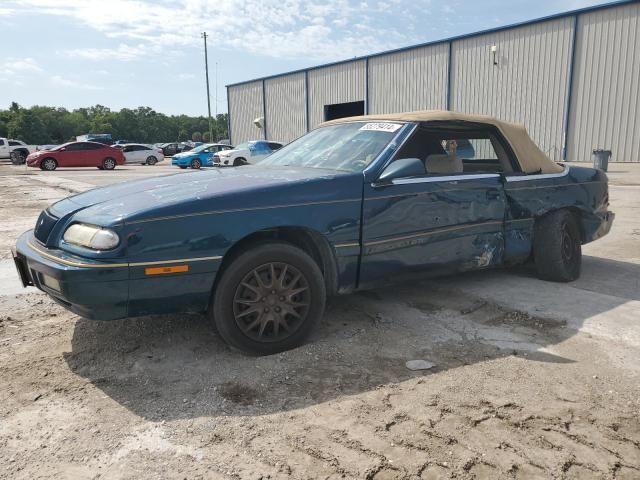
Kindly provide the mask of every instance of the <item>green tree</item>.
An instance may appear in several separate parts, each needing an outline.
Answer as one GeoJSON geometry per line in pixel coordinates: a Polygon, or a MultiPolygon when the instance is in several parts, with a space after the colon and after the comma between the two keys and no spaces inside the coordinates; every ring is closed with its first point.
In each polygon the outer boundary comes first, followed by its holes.
{"type": "Polygon", "coordinates": [[[203,137],[201,132],[197,131],[194,131],[192,135],[192,140],[195,142],[201,142],[203,137]]]}
{"type": "Polygon", "coordinates": [[[211,137],[209,132],[207,131],[202,133],[202,141],[207,143],[211,142],[211,137]]]}
{"type": "MultiPolygon", "coordinates": [[[[110,133],[114,138],[148,143],[177,141],[185,141],[192,138],[189,132],[197,133],[209,130],[208,121],[204,116],[193,117],[185,115],[165,115],[145,106],[141,106],[134,109],[124,108],[119,111],[114,111],[103,105],[97,105],[75,109],[70,111],[64,108],[44,106],[23,107],[13,101],[6,110],[0,109],[0,135],[4,136],[20,134],[23,140],[52,142],[61,143],[73,140],[79,135],[90,133],[110,133]]],[[[227,138],[227,114],[217,116],[213,123],[213,139],[227,138]]]]}
{"type": "Polygon", "coordinates": [[[184,129],[180,129],[178,135],[178,141],[181,142],[185,141],[189,139],[188,131],[184,129]]]}
{"type": "Polygon", "coordinates": [[[51,139],[47,132],[46,126],[40,117],[28,110],[22,110],[10,121],[8,128],[8,136],[13,138],[20,139],[31,144],[43,144],[50,143],[51,139]]]}

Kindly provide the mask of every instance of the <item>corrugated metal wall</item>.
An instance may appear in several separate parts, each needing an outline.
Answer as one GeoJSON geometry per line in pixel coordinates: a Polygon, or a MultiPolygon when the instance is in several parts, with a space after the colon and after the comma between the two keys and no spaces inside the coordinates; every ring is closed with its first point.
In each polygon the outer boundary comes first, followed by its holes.
{"type": "Polygon", "coordinates": [[[287,143],[306,133],[305,78],[304,72],[265,80],[266,110],[268,114],[267,135],[269,139],[287,143]]]}
{"type": "Polygon", "coordinates": [[[262,132],[253,124],[253,120],[264,115],[263,110],[263,90],[262,81],[258,81],[236,86],[228,89],[230,112],[229,112],[231,124],[231,141],[233,145],[258,138],[262,138],[262,132]]]}
{"type": "Polygon", "coordinates": [[[569,17],[455,41],[452,47],[451,110],[492,115],[504,120],[524,123],[539,147],[554,159],[561,160],[564,140],[563,133],[572,38],[573,19],[569,17]],[[497,65],[493,65],[492,45],[497,47],[496,57],[497,65]]]}
{"type": "Polygon", "coordinates": [[[309,128],[312,129],[324,121],[324,105],[360,101],[365,101],[365,60],[355,61],[312,70],[308,71],[309,103],[309,128]]]}
{"type": "Polygon", "coordinates": [[[569,160],[590,160],[592,149],[597,148],[612,149],[612,161],[625,162],[640,162],[640,31],[640,3],[583,14],[579,17],[576,42],[577,46],[570,117],[567,156],[569,160]]]}
{"type": "Polygon", "coordinates": [[[439,44],[371,58],[369,62],[369,113],[390,113],[406,111],[434,109],[446,109],[448,58],[448,44],[439,44]]]}
{"type": "MultiPolygon", "coordinates": [[[[592,148],[607,148],[613,151],[613,161],[640,161],[640,2],[602,8],[451,41],[451,60],[447,42],[371,57],[367,61],[363,59],[307,70],[309,92],[305,92],[304,72],[266,79],[267,133],[270,139],[289,141],[306,131],[306,110],[309,112],[308,126],[311,130],[324,120],[324,105],[365,100],[368,73],[369,113],[378,113],[447,107],[447,95],[452,110],[493,115],[501,119],[525,124],[535,142],[555,160],[561,160],[565,143],[568,160],[590,160],[592,148]],[[569,88],[574,32],[576,41],[572,84],[569,88]],[[497,48],[495,66],[491,49],[494,44],[497,48]],[[571,111],[567,112],[569,99],[571,91],[571,111]],[[446,89],[448,73],[451,90],[446,89]]],[[[262,81],[257,81],[228,87],[233,143],[257,137],[258,132],[251,122],[263,113],[262,81]]]]}

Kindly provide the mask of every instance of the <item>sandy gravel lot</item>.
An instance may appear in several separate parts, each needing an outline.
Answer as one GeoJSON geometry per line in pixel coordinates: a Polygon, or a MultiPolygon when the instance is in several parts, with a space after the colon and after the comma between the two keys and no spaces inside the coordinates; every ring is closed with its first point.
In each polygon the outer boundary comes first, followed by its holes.
{"type": "MultiPolygon", "coordinates": [[[[111,322],[91,322],[69,313],[35,290],[19,290],[7,251],[18,234],[32,226],[41,209],[70,192],[55,180],[44,183],[35,175],[15,175],[10,167],[0,168],[0,460],[0,478],[63,478],[378,479],[512,478],[539,479],[640,478],[640,167],[613,165],[611,199],[617,218],[610,236],[585,248],[583,278],[569,285],[539,282],[529,269],[481,272],[403,285],[331,299],[322,325],[308,344],[288,353],[262,358],[247,357],[229,350],[202,316],[149,317],[111,322]],[[436,364],[431,370],[410,371],[404,362],[420,358],[436,364]]],[[[72,171],[52,178],[73,179],[72,171]]]]}

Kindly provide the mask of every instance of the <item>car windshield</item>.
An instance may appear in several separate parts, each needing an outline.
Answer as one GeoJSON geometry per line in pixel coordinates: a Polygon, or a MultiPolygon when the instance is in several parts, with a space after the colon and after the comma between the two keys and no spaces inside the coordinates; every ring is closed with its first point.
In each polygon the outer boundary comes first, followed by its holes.
{"type": "Polygon", "coordinates": [[[249,143],[247,142],[239,144],[235,148],[234,146],[234,150],[247,149],[249,148],[249,143]]]}
{"type": "Polygon", "coordinates": [[[375,159],[403,125],[402,123],[368,122],[353,122],[319,128],[278,150],[261,161],[259,165],[282,166],[292,166],[352,171],[362,171],[369,163],[375,159]]]}
{"type": "Polygon", "coordinates": [[[211,146],[211,144],[204,144],[190,150],[189,153],[198,153],[203,151],[211,146]]]}
{"type": "Polygon", "coordinates": [[[66,147],[72,144],[77,142],[69,142],[61,145],[59,145],[51,149],[51,151],[57,151],[64,147],[66,147]]]}

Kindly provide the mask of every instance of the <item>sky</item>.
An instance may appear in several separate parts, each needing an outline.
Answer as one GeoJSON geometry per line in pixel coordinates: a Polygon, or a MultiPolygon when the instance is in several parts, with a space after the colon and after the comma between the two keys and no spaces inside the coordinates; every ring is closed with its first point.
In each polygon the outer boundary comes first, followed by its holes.
{"type": "Polygon", "coordinates": [[[246,80],[491,28],[602,3],[596,0],[452,0],[445,2],[434,0],[325,0],[313,2],[301,0],[0,0],[0,108],[7,108],[13,100],[24,106],[45,105],[72,108],[102,104],[115,110],[146,105],[166,114],[207,115],[203,42],[200,32],[207,31],[212,114],[227,111],[225,85],[246,80]]]}

